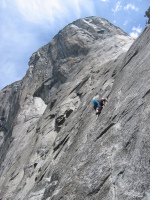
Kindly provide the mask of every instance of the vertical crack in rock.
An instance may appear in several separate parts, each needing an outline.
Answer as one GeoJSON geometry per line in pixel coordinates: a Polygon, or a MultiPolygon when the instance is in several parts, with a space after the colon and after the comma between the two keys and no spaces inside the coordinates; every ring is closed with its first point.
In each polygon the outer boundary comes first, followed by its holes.
{"type": "Polygon", "coordinates": [[[97,194],[99,192],[100,192],[101,189],[105,184],[109,178],[111,174],[107,174],[109,175],[107,176],[106,177],[101,184],[94,189],[94,190],[89,193],[88,192],[88,196],[91,196],[97,194]]]}
{"type": "Polygon", "coordinates": [[[80,83],[79,82],[75,88],[72,89],[74,90],[71,90],[70,94],[74,92],[75,90],[77,94],[78,92],[84,84],[88,81],[89,77],[90,76],[86,76],[80,83]]]}
{"type": "Polygon", "coordinates": [[[136,50],[133,54],[127,61],[123,66],[121,69],[122,71],[124,67],[135,57],[138,53],[138,49],[136,49],[136,50]]]}
{"type": "Polygon", "coordinates": [[[56,159],[62,149],[69,139],[69,135],[66,136],[59,144],[56,145],[56,146],[54,146],[54,148],[53,148],[53,153],[57,151],[57,153],[54,155],[54,159],[56,159]],[[58,150],[58,151],[57,150],[58,150]]]}
{"type": "Polygon", "coordinates": [[[142,98],[145,98],[148,94],[149,96],[150,90],[150,88],[143,96],[142,98]]]}
{"type": "Polygon", "coordinates": [[[96,137],[95,141],[96,141],[102,137],[111,127],[115,125],[115,123],[112,123],[107,127],[96,137]]]}

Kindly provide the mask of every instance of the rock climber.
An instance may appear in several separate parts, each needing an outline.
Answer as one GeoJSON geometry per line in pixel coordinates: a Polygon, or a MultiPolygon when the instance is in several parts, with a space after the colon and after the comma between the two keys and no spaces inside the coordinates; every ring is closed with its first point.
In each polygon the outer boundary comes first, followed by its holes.
{"type": "Polygon", "coordinates": [[[105,105],[106,102],[108,102],[107,98],[101,98],[100,100],[97,99],[93,99],[93,103],[95,111],[96,111],[96,115],[99,115],[100,114],[102,110],[104,105],[105,105]]]}

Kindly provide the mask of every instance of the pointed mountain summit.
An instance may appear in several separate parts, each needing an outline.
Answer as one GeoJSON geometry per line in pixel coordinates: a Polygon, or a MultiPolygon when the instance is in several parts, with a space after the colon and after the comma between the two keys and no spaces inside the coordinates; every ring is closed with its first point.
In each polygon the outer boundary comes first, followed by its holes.
{"type": "Polygon", "coordinates": [[[150,43],[149,37],[150,33],[150,28],[148,25],[139,38],[135,41],[119,28],[104,19],[96,17],[88,17],[76,21],[66,26],[53,38],[51,42],[41,48],[31,56],[29,63],[29,67],[25,76],[22,80],[14,83],[4,88],[0,93],[0,186],[0,199],[4,200],[8,199],[17,200],[21,199],[28,200],[50,200],[67,199],[106,200],[119,199],[123,200],[140,199],[144,200],[149,199],[149,156],[150,146],[148,141],[150,140],[149,131],[150,127],[149,122],[149,109],[150,105],[149,101],[150,87],[149,81],[150,43]],[[97,95],[108,98],[108,102],[103,109],[99,117],[96,122],[95,111],[92,104],[93,97],[97,95]]]}

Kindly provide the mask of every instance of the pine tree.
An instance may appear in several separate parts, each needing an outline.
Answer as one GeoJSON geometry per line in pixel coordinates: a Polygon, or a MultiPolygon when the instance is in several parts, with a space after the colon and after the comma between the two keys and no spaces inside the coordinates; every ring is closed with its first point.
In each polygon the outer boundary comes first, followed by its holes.
{"type": "Polygon", "coordinates": [[[145,13],[144,17],[148,17],[148,21],[147,19],[146,24],[150,24],[150,6],[147,11],[145,13]]]}

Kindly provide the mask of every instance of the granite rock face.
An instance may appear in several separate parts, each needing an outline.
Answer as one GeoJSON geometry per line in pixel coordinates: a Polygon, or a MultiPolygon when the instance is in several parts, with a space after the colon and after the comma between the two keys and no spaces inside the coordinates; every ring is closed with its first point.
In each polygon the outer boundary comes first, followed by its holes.
{"type": "Polygon", "coordinates": [[[83,200],[81,199],[94,200],[116,200],[146,200],[150,199],[150,188],[149,184],[150,174],[150,161],[149,157],[150,147],[149,121],[150,113],[150,105],[149,101],[150,91],[150,75],[149,71],[150,53],[150,26],[146,27],[138,39],[134,41],[125,33],[120,29],[111,24],[107,20],[95,17],[80,19],[68,25],[56,35],[50,43],[41,48],[30,57],[29,68],[25,76],[22,80],[4,88],[0,93],[0,152],[1,156],[0,165],[0,199],[49,200],[83,200]],[[96,122],[95,112],[93,109],[92,100],[95,95],[102,97],[108,97],[108,102],[102,111],[96,122]]]}

